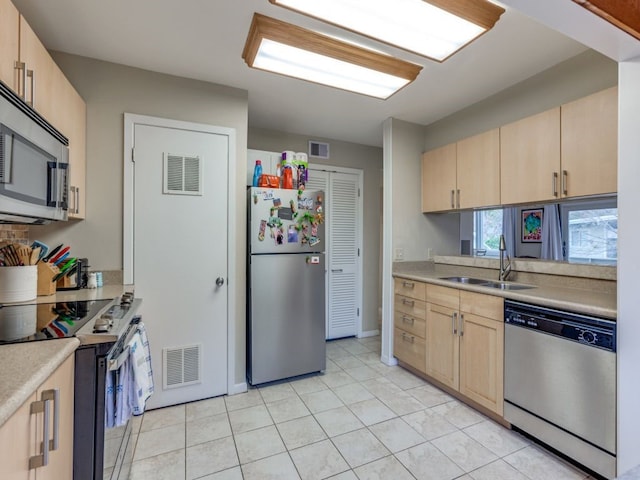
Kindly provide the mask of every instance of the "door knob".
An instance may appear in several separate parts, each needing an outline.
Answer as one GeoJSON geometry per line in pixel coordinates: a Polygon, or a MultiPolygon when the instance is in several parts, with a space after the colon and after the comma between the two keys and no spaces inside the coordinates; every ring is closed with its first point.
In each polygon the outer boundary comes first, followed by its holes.
{"type": "Polygon", "coordinates": [[[220,277],[219,276],[216,280],[216,285],[219,287],[223,286],[224,282],[224,278],[220,277]]]}

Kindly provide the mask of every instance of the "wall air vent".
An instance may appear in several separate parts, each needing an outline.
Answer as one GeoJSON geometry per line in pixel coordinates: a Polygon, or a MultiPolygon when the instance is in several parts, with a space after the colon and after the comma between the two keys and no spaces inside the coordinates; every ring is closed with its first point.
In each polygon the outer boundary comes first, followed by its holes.
{"type": "Polygon", "coordinates": [[[187,386],[201,383],[201,358],[202,344],[196,344],[182,347],[172,347],[163,349],[163,389],[169,389],[187,386]]]}
{"type": "Polygon", "coordinates": [[[330,144],[311,140],[309,142],[309,157],[313,157],[325,159],[329,159],[329,145],[330,144]]]}
{"type": "Polygon", "coordinates": [[[190,156],[165,153],[164,156],[163,181],[163,194],[190,195],[202,195],[202,162],[199,156],[190,156]]]}

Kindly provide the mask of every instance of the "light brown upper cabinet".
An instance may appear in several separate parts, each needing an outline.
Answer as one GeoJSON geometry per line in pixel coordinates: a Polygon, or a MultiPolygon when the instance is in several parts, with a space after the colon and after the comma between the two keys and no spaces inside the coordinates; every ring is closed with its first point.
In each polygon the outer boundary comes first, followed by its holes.
{"type": "Polygon", "coordinates": [[[16,87],[16,81],[18,77],[15,67],[15,63],[19,58],[19,34],[20,14],[10,0],[0,0],[0,80],[19,94],[16,87]]]}
{"type": "Polygon", "coordinates": [[[550,200],[560,198],[560,106],[500,127],[501,201],[504,205],[550,200]]]}
{"type": "Polygon", "coordinates": [[[561,193],[563,197],[576,197],[589,195],[613,193],[617,191],[617,173],[618,91],[617,87],[613,87],[561,106],[561,193]]]}
{"type": "Polygon", "coordinates": [[[457,204],[456,191],[456,144],[454,143],[424,153],[422,159],[422,212],[446,211],[455,209],[457,204]]]}
{"type": "Polygon", "coordinates": [[[500,204],[500,133],[497,128],[457,142],[457,192],[458,208],[465,209],[477,207],[495,206],[500,204]]]}
{"type": "Polygon", "coordinates": [[[423,212],[432,212],[500,205],[500,158],[499,129],[495,129],[428,152],[423,154],[422,175],[422,204],[423,212]]]}

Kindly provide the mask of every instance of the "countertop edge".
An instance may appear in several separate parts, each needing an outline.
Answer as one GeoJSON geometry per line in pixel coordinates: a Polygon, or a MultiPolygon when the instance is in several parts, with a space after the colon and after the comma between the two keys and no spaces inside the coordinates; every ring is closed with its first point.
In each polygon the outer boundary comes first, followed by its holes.
{"type": "MultiPolygon", "coordinates": [[[[392,276],[395,278],[401,278],[453,288],[500,297],[507,299],[540,305],[548,307],[571,311],[584,314],[597,316],[615,320],[617,317],[617,309],[602,306],[546,296],[534,293],[544,292],[544,287],[537,286],[531,290],[523,290],[513,291],[501,290],[477,285],[463,284],[441,279],[422,272],[393,272],[392,276]]],[[[589,294],[588,290],[583,292],[585,296],[589,294]]],[[[574,292],[578,289],[566,289],[574,292]]],[[[558,289],[554,289],[556,292],[561,294],[558,289]]]]}
{"type": "Polygon", "coordinates": [[[25,360],[30,361],[29,367],[22,376],[16,374],[8,382],[4,381],[0,389],[0,428],[13,415],[42,384],[69,356],[73,354],[81,343],[77,338],[61,339],[29,343],[36,349],[42,350],[42,344],[48,344],[45,352],[38,354],[21,344],[7,345],[1,347],[0,356],[5,366],[9,362],[13,362],[12,368],[20,368],[19,363],[25,360]]]}

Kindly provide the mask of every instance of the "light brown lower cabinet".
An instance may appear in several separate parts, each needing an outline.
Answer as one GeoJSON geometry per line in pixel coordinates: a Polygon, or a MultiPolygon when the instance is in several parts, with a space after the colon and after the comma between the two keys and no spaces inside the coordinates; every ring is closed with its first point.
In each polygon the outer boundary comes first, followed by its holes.
{"type": "Polygon", "coordinates": [[[71,479],[73,475],[73,438],[74,378],[74,355],[71,355],[27,400],[5,423],[0,429],[0,475],[3,480],[54,480],[71,479]],[[43,447],[48,448],[46,465],[36,466],[43,462],[43,447]],[[49,421],[45,428],[45,415],[49,421]]]}
{"type": "Polygon", "coordinates": [[[426,317],[426,374],[493,412],[503,416],[503,347],[504,343],[503,298],[434,285],[427,285],[426,317]]]}
{"type": "Polygon", "coordinates": [[[394,310],[394,357],[423,373],[425,372],[425,320],[426,308],[425,303],[426,287],[424,283],[400,279],[396,279],[394,289],[395,293],[394,310]]]}

